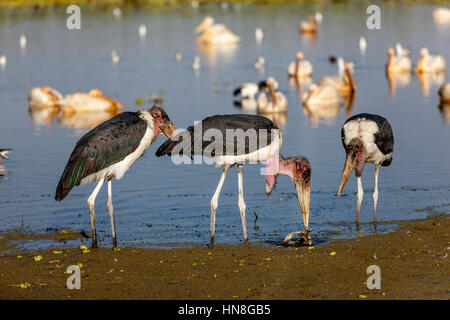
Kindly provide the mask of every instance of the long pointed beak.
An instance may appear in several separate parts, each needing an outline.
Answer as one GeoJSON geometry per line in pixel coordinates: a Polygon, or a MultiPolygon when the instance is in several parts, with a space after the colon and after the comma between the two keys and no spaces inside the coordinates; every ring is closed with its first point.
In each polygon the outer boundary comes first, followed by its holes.
{"type": "Polygon", "coordinates": [[[168,120],[161,126],[161,130],[165,136],[169,139],[173,136],[175,136],[177,133],[176,127],[174,125],[171,121],[172,120],[168,120]]]}
{"type": "Polygon", "coordinates": [[[299,182],[294,182],[297,193],[298,200],[301,212],[302,212],[302,217],[306,232],[308,231],[309,218],[310,202],[310,186],[309,184],[305,185],[301,185],[301,183],[299,182]]]}
{"type": "Polygon", "coordinates": [[[352,173],[356,166],[356,163],[353,159],[352,161],[352,156],[349,154],[347,154],[346,160],[341,179],[338,191],[338,197],[339,197],[345,185],[352,173]]]}

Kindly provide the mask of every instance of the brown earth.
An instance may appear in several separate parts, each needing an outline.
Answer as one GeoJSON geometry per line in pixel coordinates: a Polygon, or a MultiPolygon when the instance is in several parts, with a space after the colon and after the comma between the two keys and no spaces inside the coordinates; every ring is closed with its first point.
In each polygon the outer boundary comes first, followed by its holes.
{"type": "Polygon", "coordinates": [[[323,246],[291,248],[268,246],[242,245],[238,246],[218,245],[212,250],[206,247],[175,249],[145,249],[128,247],[115,250],[108,248],[90,249],[84,253],[82,249],[62,247],[21,253],[15,248],[18,242],[48,239],[57,240],[66,240],[80,237],[77,233],[41,235],[14,233],[0,234],[0,299],[259,299],[450,299],[448,253],[450,248],[449,237],[449,215],[441,215],[426,219],[400,223],[399,229],[392,233],[331,242],[323,246]],[[69,290],[66,286],[67,279],[70,275],[65,272],[68,266],[81,263],[81,290],[69,290]],[[369,265],[379,265],[381,272],[381,289],[369,290],[366,285],[369,265]]]}

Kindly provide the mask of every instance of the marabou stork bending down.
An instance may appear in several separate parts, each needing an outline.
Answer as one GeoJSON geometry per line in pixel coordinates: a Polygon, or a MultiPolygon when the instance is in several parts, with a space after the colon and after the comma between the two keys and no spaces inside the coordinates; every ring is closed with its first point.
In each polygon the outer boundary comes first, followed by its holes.
{"type": "MultiPolygon", "coordinates": [[[[278,152],[282,142],[281,132],[272,121],[264,117],[255,115],[234,114],[232,115],[218,115],[206,118],[195,126],[191,126],[185,131],[173,137],[160,146],[156,153],[158,157],[165,155],[185,155],[191,157],[198,155],[214,159],[217,166],[224,166],[223,172],[215,192],[211,200],[210,247],[214,245],[215,216],[218,205],[218,198],[228,171],[230,167],[236,164],[238,169],[238,204],[240,211],[244,237],[244,242],[248,241],[245,213],[246,206],[244,201],[242,167],[245,162],[255,162],[266,161],[265,179],[266,183],[266,193],[270,194],[276,183],[277,175],[285,175],[291,178],[295,186],[307,236],[308,230],[310,195],[310,182],[311,168],[308,160],[303,157],[282,158],[278,152]]],[[[307,239],[310,244],[310,239],[308,235],[307,239]]]]}
{"type": "Polygon", "coordinates": [[[175,130],[174,126],[165,111],[155,106],[148,111],[142,110],[135,112],[124,112],[102,123],[84,135],[76,144],[62,175],[56,190],[55,200],[60,201],[64,199],[73,187],[97,181],[97,185],[87,201],[90,214],[92,230],[92,247],[97,247],[94,206],[96,197],[105,180],[108,180],[108,210],[110,215],[113,241],[113,246],[117,245],[114,217],[114,208],[112,202],[111,180],[114,176],[118,181],[137,159],[141,157],[147,149],[157,138],[158,134],[162,133],[170,138],[175,130]]]}
{"type": "Polygon", "coordinates": [[[358,222],[361,203],[363,198],[363,189],[361,179],[361,175],[366,162],[375,164],[375,186],[373,195],[374,203],[374,222],[376,217],[378,194],[378,175],[379,165],[385,166],[389,166],[392,161],[394,142],[393,132],[388,120],[380,116],[366,113],[362,113],[353,116],[347,119],[342,128],[341,134],[343,145],[346,151],[346,160],[338,192],[338,198],[354,169],[358,184],[356,222],[358,222]]]}

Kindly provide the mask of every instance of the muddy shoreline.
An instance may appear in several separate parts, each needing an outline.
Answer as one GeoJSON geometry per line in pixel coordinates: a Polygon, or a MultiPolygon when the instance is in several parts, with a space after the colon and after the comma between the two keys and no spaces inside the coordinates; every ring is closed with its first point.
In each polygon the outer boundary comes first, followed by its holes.
{"type": "Polygon", "coordinates": [[[322,246],[291,248],[251,245],[217,245],[213,250],[206,247],[177,249],[146,249],[126,247],[116,249],[106,248],[91,249],[58,247],[30,252],[19,252],[15,247],[17,243],[39,239],[68,240],[82,236],[75,233],[57,233],[46,235],[23,234],[16,232],[0,234],[0,299],[221,299],[450,299],[448,252],[450,248],[449,229],[449,215],[440,215],[420,220],[401,222],[397,231],[387,234],[360,237],[355,239],[333,241],[322,246]],[[65,284],[70,274],[64,273],[69,265],[81,265],[81,290],[69,290],[65,284]],[[381,289],[369,290],[366,285],[369,265],[379,265],[381,273],[381,289]]]}

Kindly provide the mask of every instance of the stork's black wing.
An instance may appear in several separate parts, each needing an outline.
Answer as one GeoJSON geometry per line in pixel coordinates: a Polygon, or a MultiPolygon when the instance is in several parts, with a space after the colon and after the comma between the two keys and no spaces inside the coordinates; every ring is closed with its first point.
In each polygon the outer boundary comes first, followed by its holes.
{"type": "Polygon", "coordinates": [[[168,140],[157,150],[156,155],[159,156],[177,154],[191,157],[195,155],[201,155],[211,157],[222,155],[240,155],[255,151],[270,144],[272,140],[272,130],[277,128],[272,121],[264,117],[253,115],[234,114],[232,115],[218,115],[206,118],[202,122],[190,127],[185,131],[168,140]],[[265,136],[261,135],[261,132],[265,132],[265,136]],[[215,139],[220,137],[223,139],[215,139]],[[253,134],[256,139],[253,139],[253,134]]]}
{"type": "Polygon", "coordinates": [[[59,201],[65,198],[71,189],[75,186],[79,185],[82,179],[111,165],[122,160],[137,148],[147,128],[147,124],[143,119],[139,118],[137,113],[129,112],[124,112],[102,123],[87,133],[77,142],[61,177],[56,190],[55,200],[59,201]]]}

